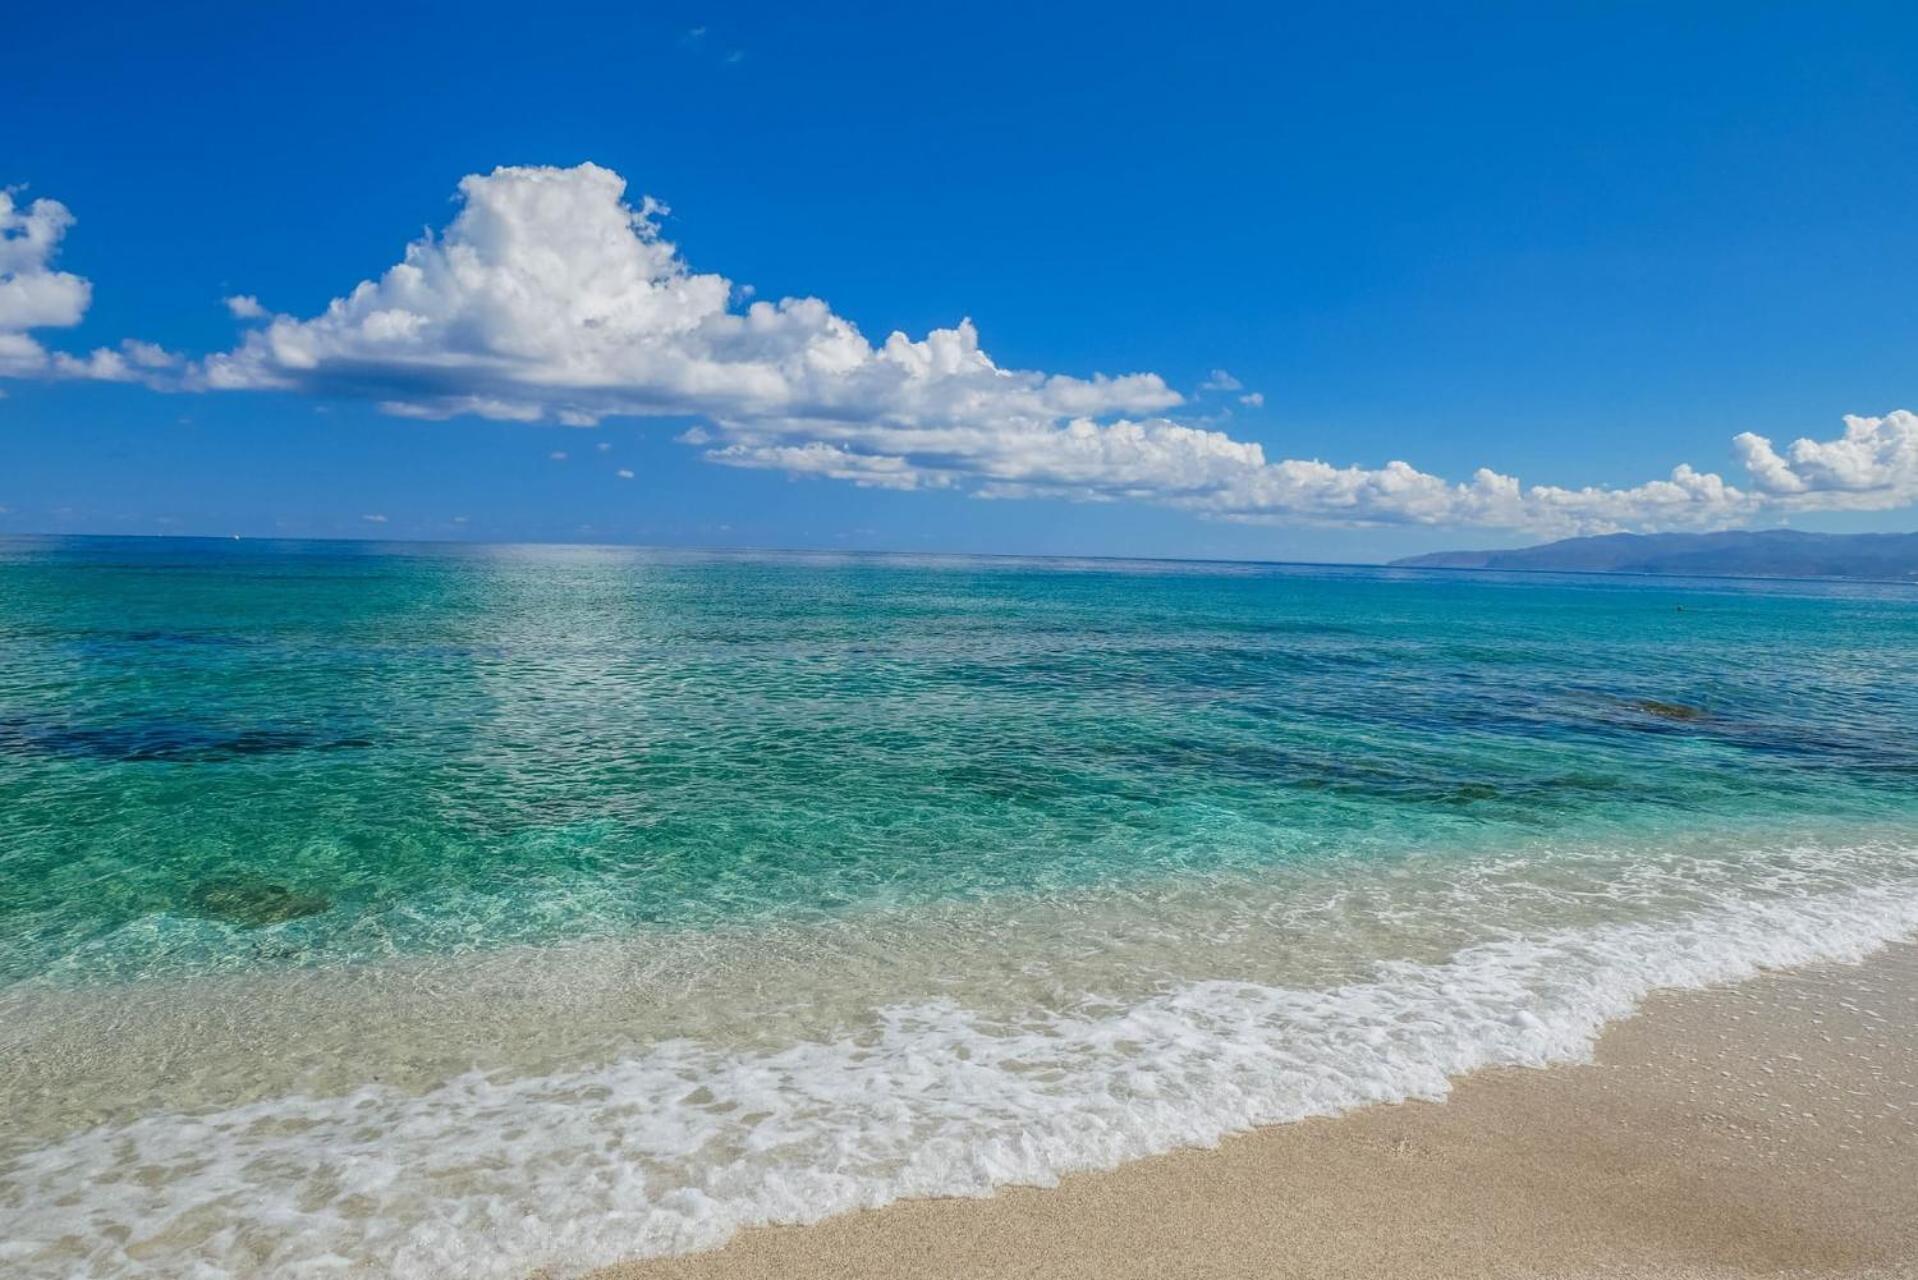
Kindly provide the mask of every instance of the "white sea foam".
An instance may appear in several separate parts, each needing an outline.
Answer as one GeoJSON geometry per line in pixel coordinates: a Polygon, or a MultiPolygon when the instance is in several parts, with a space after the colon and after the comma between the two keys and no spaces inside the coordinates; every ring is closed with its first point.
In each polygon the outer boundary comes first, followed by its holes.
{"type": "Polygon", "coordinates": [[[514,1079],[468,1074],[420,1094],[369,1086],[342,1097],[278,1097],[200,1113],[164,1113],[69,1135],[0,1165],[0,1260],[19,1276],[277,1276],[520,1277],[542,1263],[566,1271],[625,1257],[710,1247],[750,1223],[807,1221],[905,1196],[974,1195],[1220,1138],[1233,1131],[1381,1102],[1442,1098],[1456,1075],[1492,1065],[1543,1065],[1586,1058],[1600,1030],[1655,988],[1705,986],[1821,959],[1853,960],[1918,929],[1918,887],[1906,884],[1714,905],[1675,921],[1610,924],[1474,945],[1441,964],[1385,962],[1371,980],[1319,991],[1215,980],[1188,983],[1144,999],[1012,1022],[990,1020],[947,1001],[891,1008],[868,1034],[743,1053],[678,1039],[600,1068],[514,1079]]]}

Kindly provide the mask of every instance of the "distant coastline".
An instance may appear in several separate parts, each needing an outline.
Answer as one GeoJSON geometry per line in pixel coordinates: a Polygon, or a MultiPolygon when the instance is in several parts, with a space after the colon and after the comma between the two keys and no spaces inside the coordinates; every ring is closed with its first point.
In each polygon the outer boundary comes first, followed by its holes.
{"type": "Polygon", "coordinates": [[[1823,534],[1777,529],[1712,533],[1620,534],[1573,538],[1525,548],[1431,553],[1392,561],[1391,567],[1618,573],[1662,575],[1809,578],[1918,582],[1918,533],[1823,534]]]}

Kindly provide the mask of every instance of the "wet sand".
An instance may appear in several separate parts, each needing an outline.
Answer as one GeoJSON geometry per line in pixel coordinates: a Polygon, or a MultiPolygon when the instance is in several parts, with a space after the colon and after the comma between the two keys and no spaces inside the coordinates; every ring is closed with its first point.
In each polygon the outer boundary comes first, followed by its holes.
{"type": "Polygon", "coordinates": [[[1857,966],[1825,965],[1714,991],[1663,994],[1605,1034],[1592,1065],[1484,1072],[1461,1081],[1445,1103],[1410,1103],[1250,1132],[1210,1150],[1177,1152],[1104,1172],[1070,1176],[1055,1188],[1009,1188],[988,1199],[910,1201],[805,1226],[754,1228],[713,1253],[627,1264],[597,1272],[595,1280],[736,1280],[805,1277],[894,1280],[924,1277],[1275,1278],[1918,1276],[1918,946],[1897,947],[1857,966]]]}

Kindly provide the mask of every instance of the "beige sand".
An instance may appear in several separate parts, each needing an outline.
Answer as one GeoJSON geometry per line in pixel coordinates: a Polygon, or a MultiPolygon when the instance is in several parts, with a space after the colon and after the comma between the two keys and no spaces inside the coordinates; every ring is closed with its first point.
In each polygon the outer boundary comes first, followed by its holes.
{"type": "Polygon", "coordinates": [[[1918,948],[1902,947],[1865,963],[1767,977],[1730,990],[1664,995],[1604,1037],[1596,1065],[1480,1074],[1461,1083],[1447,1102],[1387,1107],[1249,1133],[1212,1150],[1175,1153],[1105,1173],[1074,1176],[1055,1189],[1010,1189],[990,1199],[907,1202],[810,1226],[753,1229],[715,1253],[612,1267],[596,1280],[739,1280],[746,1277],[1101,1277],[1551,1277],[1918,1276],[1918,948]]]}

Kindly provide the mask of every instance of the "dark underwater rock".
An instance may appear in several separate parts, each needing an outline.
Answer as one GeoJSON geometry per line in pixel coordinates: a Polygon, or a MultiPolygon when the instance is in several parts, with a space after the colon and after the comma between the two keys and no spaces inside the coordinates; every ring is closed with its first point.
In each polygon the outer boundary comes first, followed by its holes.
{"type": "Polygon", "coordinates": [[[192,901],[198,914],[251,928],[269,926],[321,913],[331,908],[331,900],[322,895],[251,877],[229,877],[204,882],[194,890],[192,901]]]}
{"type": "Polygon", "coordinates": [[[1629,704],[1644,713],[1664,719],[1679,721],[1694,721],[1706,718],[1707,714],[1703,709],[1689,705],[1652,699],[1638,699],[1629,704]]]}
{"type": "Polygon", "coordinates": [[[0,721],[0,751],[126,762],[219,762],[293,751],[361,748],[372,745],[370,739],[359,737],[325,737],[304,729],[269,726],[234,728],[178,721],[149,720],[103,725],[78,725],[54,722],[0,721]]]}

